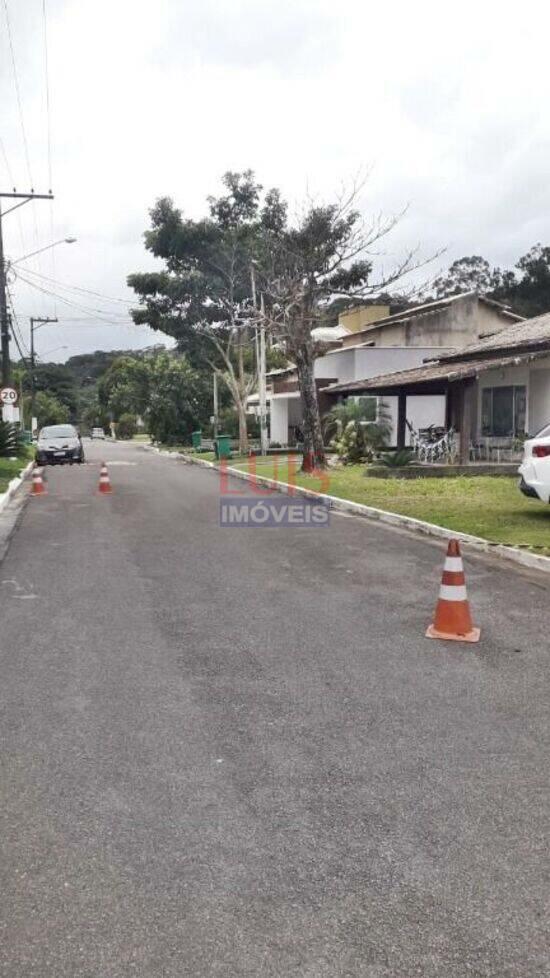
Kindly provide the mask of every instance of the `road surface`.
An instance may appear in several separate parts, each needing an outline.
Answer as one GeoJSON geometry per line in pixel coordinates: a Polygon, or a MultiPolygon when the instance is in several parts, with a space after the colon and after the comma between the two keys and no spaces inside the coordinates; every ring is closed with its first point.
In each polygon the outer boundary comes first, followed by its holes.
{"type": "Polygon", "coordinates": [[[352,518],[333,516],[330,529],[225,529],[218,526],[218,476],[129,444],[92,445],[87,466],[49,470],[49,496],[29,501],[0,570],[0,739],[2,747],[0,975],[10,978],[260,978],[337,978],[458,978],[541,978],[549,973],[549,580],[477,558],[467,560],[468,586],[482,641],[475,647],[424,640],[439,585],[443,546],[352,518]],[[101,456],[106,455],[115,494],[104,498],[95,492],[101,456]]]}

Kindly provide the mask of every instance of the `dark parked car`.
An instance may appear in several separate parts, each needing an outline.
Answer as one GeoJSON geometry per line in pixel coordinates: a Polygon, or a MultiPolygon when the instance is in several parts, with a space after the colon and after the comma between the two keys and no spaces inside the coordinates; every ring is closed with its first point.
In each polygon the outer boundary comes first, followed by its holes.
{"type": "Polygon", "coordinates": [[[42,428],[38,436],[35,455],[36,462],[41,465],[48,464],[71,464],[84,462],[84,452],[80,434],[74,426],[69,424],[49,426],[42,428]]]}

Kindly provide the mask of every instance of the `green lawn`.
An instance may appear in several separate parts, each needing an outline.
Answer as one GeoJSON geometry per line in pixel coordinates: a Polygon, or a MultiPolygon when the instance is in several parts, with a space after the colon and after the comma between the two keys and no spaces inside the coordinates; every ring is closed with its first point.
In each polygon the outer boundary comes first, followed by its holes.
{"type": "Polygon", "coordinates": [[[25,468],[29,461],[34,456],[34,450],[29,446],[24,451],[14,462],[6,458],[0,458],[0,494],[6,491],[9,483],[12,479],[18,476],[23,468],[25,468]]]}
{"type": "MultiPolygon", "coordinates": [[[[321,486],[318,478],[297,473],[296,484],[385,510],[428,521],[448,528],[482,537],[493,542],[527,546],[550,555],[550,506],[524,497],[519,491],[516,477],[493,477],[483,476],[447,478],[427,478],[407,480],[364,478],[364,466],[349,466],[342,469],[331,470],[325,475],[329,486],[321,486]]],[[[256,459],[256,473],[289,482],[286,459],[256,459]]],[[[232,461],[232,465],[246,470],[248,462],[232,461]]]]}

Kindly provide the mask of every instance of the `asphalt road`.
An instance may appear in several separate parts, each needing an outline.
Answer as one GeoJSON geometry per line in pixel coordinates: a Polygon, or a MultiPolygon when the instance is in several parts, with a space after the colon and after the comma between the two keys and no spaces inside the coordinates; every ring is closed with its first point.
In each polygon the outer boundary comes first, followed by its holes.
{"type": "Polygon", "coordinates": [[[92,445],[87,466],[49,470],[49,496],[30,500],[0,570],[1,913],[0,975],[10,978],[221,978],[271,976],[387,978],[479,976],[541,978],[550,974],[549,901],[549,580],[476,558],[467,561],[468,586],[482,641],[477,647],[431,642],[423,637],[438,592],[443,547],[357,519],[334,516],[330,528],[256,529],[218,527],[218,476],[128,444],[92,445]],[[115,494],[97,496],[98,461],[106,454],[115,494]]]}

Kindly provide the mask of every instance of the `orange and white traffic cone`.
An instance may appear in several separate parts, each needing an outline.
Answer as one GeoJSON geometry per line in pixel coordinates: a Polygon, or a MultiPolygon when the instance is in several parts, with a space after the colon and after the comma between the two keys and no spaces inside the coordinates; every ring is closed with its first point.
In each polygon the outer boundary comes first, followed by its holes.
{"type": "Polygon", "coordinates": [[[112,493],[112,487],[110,481],[106,464],[103,462],[101,465],[99,483],[98,487],[99,493],[104,494],[112,493]]]}
{"type": "Polygon", "coordinates": [[[32,473],[31,495],[36,496],[47,494],[47,490],[42,475],[42,470],[39,468],[35,468],[32,473]]]}
{"type": "Polygon", "coordinates": [[[480,629],[473,626],[467,594],[462,559],[458,540],[452,538],[449,542],[442,576],[442,580],[433,624],[427,630],[426,637],[436,639],[467,642],[478,642],[480,637],[480,629]]]}

